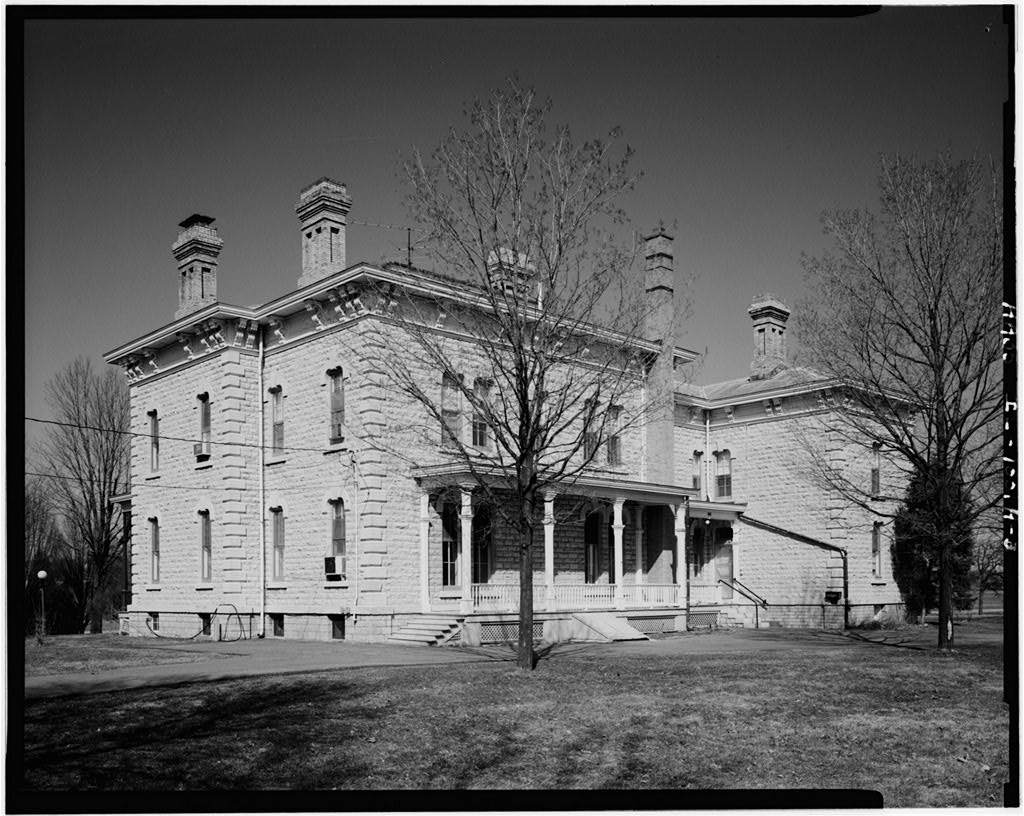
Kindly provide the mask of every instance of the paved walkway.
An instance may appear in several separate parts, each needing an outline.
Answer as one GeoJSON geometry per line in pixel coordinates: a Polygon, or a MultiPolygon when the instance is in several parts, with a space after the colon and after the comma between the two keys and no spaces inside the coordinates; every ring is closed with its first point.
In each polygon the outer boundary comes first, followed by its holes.
{"type": "MultiPolygon", "coordinates": [[[[25,677],[25,698],[34,699],[254,676],[340,670],[376,666],[406,667],[455,663],[514,663],[514,644],[479,647],[422,647],[386,644],[361,644],[346,642],[310,642],[266,639],[231,642],[147,641],[145,648],[154,650],[154,662],[150,665],[87,673],[25,677]],[[162,663],[160,652],[178,653],[172,657],[188,657],[192,662],[162,663]]],[[[917,650],[936,647],[936,631],[934,625],[891,630],[820,631],[773,628],[692,633],[649,640],[611,643],[561,643],[537,648],[542,660],[623,656],[686,656],[699,654],[742,653],[782,650],[828,648],[871,648],[880,645],[917,650]]],[[[957,647],[966,649],[974,645],[1002,643],[1002,628],[961,626],[957,630],[957,647]]]]}

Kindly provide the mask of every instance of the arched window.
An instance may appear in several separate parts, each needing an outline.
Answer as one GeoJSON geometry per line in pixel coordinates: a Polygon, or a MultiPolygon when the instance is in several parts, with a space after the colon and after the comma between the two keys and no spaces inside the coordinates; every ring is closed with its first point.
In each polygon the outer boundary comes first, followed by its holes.
{"type": "Polygon", "coordinates": [[[729,450],[725,449],[716,453],[716,496],[719,498],[731,498],[732,494],[731,487],[731,458],[729,450]]]}
{"type": "Polygon", "coordinates": [[[211,522],[209,510],[199,510],[200,538],[200,563],[201,581],[208,582],[212,580],[212,549],[211,522]]]}
{"type": "Polygon", "coordinates": [[[150,517],[149,520],[151,539],[151,582],[155,584],[159,582],[160,578],[160,548],[159,523],[157,517],[150,517]]]}
{"type": "Polygon", "coordinates": [[[273,556],[272,560],[273,564],[272,571],[274,580],[283,580],[285,573],[285,522],[282,506],[270,507],[272,524],[271,531],[273,556]]]}

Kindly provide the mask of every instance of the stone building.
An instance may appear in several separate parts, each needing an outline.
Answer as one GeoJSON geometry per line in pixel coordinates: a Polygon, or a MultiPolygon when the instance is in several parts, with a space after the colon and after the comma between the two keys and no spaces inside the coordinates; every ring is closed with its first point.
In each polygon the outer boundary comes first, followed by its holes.
{"type": "MultiPolygon", "coordinates": [[[[222,245],[212,218],[196,214],[184,220],[172,248],[179,274],[179,306],[173,321],[105,355],[127,373],[131,398],[132,598],[125,625],[135,635],[381,640],[480,643],[514,638],[519,578],[516,544],[480,495],[463,461],[450,454],[451,433],[469,444],[486,446],[486,431],[457,404],[428,435],[409,433],[410,426],[432,427],[421,407],[395,396],[385,358],[397,324],[390,318],[398,292],[466,305],[467,288],[443,276],[400,265],[348,264],[345,225],[352,202],[344,186],[324,177],[301,192],[297,205],[302,251],[298,287],[256,308],[237,307],[217,301],[218,258],[222,245]]],[[[606,437],[591,469],[545,498],[534,562],[536,636],[547,640],[634,637],[713,624],[829,626],[899,608],[899,593],[891,577],[885,531],[868,512],[849,507],[813,480],[806,443],[813,419],[837,410],[827,382],[786,362],[786,305],[769,295],[750,306],[755,349],[750,377],[703,387],[685,384],[683,374],[696,355],[673,344],[673,239],[660,229],[646,239],[646,315],[642,336],[627,343],[649,361],[646,385],[662,384],[667,398],[624,408],[645,412],[645,422],[606,437]]],[[[827,438],[821,441],[830,462],[875,481],[887,467],[882,458],[827,438]]],[[[445,378],[426,362],[415,361],[422,384],[444,396],[445,378]]],[[[465,375],[488,383],[469,355],[465,375]]]]}

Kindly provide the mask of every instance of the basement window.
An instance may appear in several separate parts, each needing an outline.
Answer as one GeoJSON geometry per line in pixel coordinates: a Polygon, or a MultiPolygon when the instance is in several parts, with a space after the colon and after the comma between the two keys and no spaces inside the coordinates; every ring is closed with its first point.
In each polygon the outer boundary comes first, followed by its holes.
{"type": "Polygon", "coordinates": [[[274,637],[284,637],[284,614],[271,614],[270,617],[272,624],[272,632],[274,637]]]}

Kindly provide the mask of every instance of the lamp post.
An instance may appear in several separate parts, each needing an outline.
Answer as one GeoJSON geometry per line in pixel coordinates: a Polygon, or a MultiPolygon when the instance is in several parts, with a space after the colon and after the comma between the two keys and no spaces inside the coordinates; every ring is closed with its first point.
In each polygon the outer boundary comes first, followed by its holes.
{"type": "Polygon", "coordinates": [[[40,570],[37,574],[40,584],[40,602],[41,612],[40,623],[37,629],[38,636],[41,641],[45,634],[45,600],[44,587],[47,574],[46,570],[40,570]]]}

